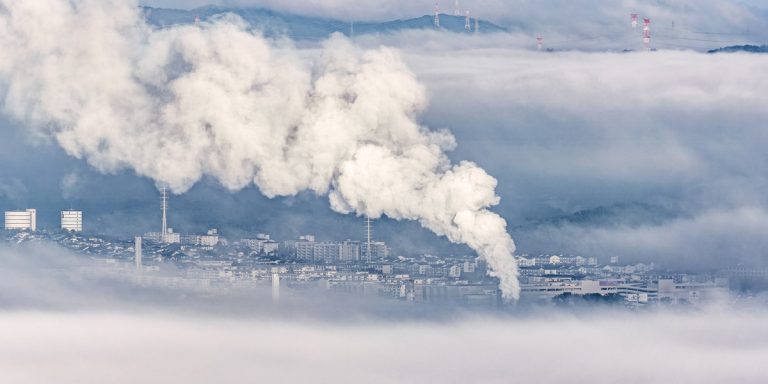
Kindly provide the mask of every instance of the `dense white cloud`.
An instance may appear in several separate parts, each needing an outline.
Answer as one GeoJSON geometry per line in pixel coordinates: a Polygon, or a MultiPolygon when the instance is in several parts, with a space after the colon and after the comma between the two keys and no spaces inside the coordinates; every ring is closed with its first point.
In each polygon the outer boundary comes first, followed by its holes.
{"type": "Polygon", "coordinates": [[[453,383],[477,382],[488,383],[530,382],[552,383],[575,380],[596,383],[656,383],[679,382],[719,383],[725,382],[758,383],[768,380],[763,364],[768,357],[768,337],[764,325],[764,311],[716,310],[693,314],[636,314],[598,313],[585,317],[555,316],[531,319],[477,318],[442,323],[412,322],[340,324],[206,317],[194,318],[157,314],[0,312],[0,381],[24,384],[59,382],[98,383],[163,383],[258,382],[419,383],[430,382],[453,383]]]}

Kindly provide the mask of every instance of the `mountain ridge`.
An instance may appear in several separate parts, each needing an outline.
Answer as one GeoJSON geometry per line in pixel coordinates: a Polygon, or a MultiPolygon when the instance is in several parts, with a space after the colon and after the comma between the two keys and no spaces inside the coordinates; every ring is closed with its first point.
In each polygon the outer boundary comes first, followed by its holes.
{"type": "Polygon", "coordinates": [[[737,52],[760,53],[768,53],[768,45],[748,45],[737,45],[718,48],[707,51],[707,53],[713,54],[714,53],[732,53],[737,52]]]}
{"type": "MultiPolygon", "coordinates": [[[[393,33],[406,30],[416,30],[435,29],[433,16],[427,15],[414,18],[382,21],[346,21],[328,18],[305,16],[275,11],[263,8],[229,7],[208,5],[188,10],[141,6],[144,16],[150,25],[161,28],[194,23],[197,17],[202,21],[209,21],[226,14],[234,14],[240,17],[251,27],[261,29],[265,36],[271,37],[286,36],[296,40],[322,40],[334,33],[341,33],[348,36],[384,33],[393,33]]],[[[470,33],[465,30],[465,17],[440,14],[440,31],[459,33],[470,33]]],[[[478,20],[479,33],[507,32],[507,29],[484,20],[478,20]]],[[[474,34],[475,19],[472,18],[470,25],[474,34]]]]}

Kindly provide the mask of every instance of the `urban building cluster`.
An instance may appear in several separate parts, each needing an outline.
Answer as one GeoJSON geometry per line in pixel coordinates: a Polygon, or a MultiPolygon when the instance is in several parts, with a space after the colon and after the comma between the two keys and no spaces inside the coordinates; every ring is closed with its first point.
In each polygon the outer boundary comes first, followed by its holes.
{"type": "Polygon", "coordinates": [[[596,258],[591,257],[552,255],[540,255],[536,257],[522,256],[515,257],[520,267],[521,296],[534,300],[547,300],[565,296],[573,296],[598,295],[619,298],[628,303],[641,305],[658,302],[681,303],[695,303],[705,300],[715,300],[727,296],[729,289],[729,274],[725,272],[710,274],[697,274],[659,271],[654,264],[620,264],[618,256],[611,257],[609,263],[604,265],[599,264],[596,258]]]}
{"type": "Polygon", "coordinates": [[[389,256],[390,251],[385,242],[377,241],[369,241],[371,242],[350,240],[340,241],[316,241],[315,236],[311,235],[304,235],[295,240],[284,241],[284,254],[302,260],[307,260],[321,262],[351,262],[364,260],[369,261],[373,260],[384,259],[389,256]]]}
{"type": "MultiPolygon", "coordinates": [[[[395,255],[385,242],[371,240],[370,219],[367,223],[366,240],[318,240],[314,235],[305,235],[281,243],[264,233],[232,240],[222,236],[217,229],[210,229],[205,234],[181,235],[167,225],[167,196],[163,190],[161,231],[146,233],[131,240],[116,239],[94,234],[83,234],[83,211],[61,211],[60,231],[38,231],[36,223],[36,209],[5,212],[6,239],[16,242],[37,241],[52,241],[91,258],[95,262],[90,272],[120,277],[142,285],[214,291],[249,288],[269,288],[277,300],[281,289],[318,289],[329,292],[389,298],[405,301],[470,305],[499,306],[502,302],[497,279],[488,276],[485,263],[473,256],[395,255]]],[[[611,257],[604,265],[595,257],[560,255],[517,255],[516,260],[520,269],[521,302],[549,302],[571,297],[601,297],[632,306],[643,306],[656,303],[692,303],[724,296],[729,292],[729,271],[715,274],[695,274],[661,271],[653,264],[621,264],[618,257],[611,257]]],[[[745,275],[746,271],[739,269],[739,276],[745,275]]]]}

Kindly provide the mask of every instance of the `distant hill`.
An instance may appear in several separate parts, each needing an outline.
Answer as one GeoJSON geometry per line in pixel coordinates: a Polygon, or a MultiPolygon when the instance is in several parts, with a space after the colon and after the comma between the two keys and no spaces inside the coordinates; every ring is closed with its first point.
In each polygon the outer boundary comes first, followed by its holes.
{"type": "Polygon", "coordinates": [[[734,46],[731,46],[719,48],[717,49],[709,50],[708,53],[728,53],[739,52],[762,53],[768,53],[768,45],[763,45],[759,46],[755,45],[738,45],[734,46]]]}
{"type": "MultiPolygon", "coordinates": [[[[225,14],[230,13],[238,15],[252,27],[261,29],[266,36],[287,36],[295,40],[321,40],[327,38],[331,33],[339,32],[349,36],[352,32],[356,35],[384,33],[391,33],[405,30],[434,29],[433,16],[427,15],[421,17],[403,20],[395,20],[379,22],[353,22],[348,21],[304,16],[278,12],[260,8],[234,8],[218,6],[206,6],[189,10],[170,9],[147,7],[141,7],[148,22],[152,25],[160,28],[175,25],[192,24],[197,16],[203,21],[209,20],[225,14]]],[[[440,14],[440,30],[461,33],[465,33],[465,17],[440,14]]],[[[479,20],[479,33],[506,32],[504,28],[489,22],[479,20]]],[[[474,31],[475,25],[475,19],[472,19],[471,26],[474,31]]]]}
{"type": "Polygon", "coordinates": [[[667,221],[680,217],[681,213],[671,209],[657,205],[635,202],[628,203],[619,203],[607,206],[602,206],[590,209],[578,211],[572,214],[535,221],[523,227],[531,228],[554,225],[554,226],[571,225],[594,227],[606,227],[625,226],[634,227],[646,225],[659,225],[667,221]]]}

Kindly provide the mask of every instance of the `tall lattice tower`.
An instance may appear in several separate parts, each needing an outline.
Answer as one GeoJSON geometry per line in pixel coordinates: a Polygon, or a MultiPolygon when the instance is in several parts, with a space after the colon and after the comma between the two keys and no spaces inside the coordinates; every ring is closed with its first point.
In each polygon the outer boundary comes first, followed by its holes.
{"type": "Polygon", "coordinates": [[[162,219],[161,240],[164,244],[168,241],[167,236],[167,218],[168,200],[167,189],[164,185],[161,189],[162,199],[161,198],[162,219]]]}
{"type": "Polygon", "coordinates": [[[459,4],[459,0],[455,0],[454,9],[454,16],[458,16],[457,17],[461,15],[460,7],[459,4]]]}
{"type": "Polygon", "coordinates": [[[434,12],[434,25],[437,29],[438,28],[440,27],[439,12],[439,6],[438,1],[435,1],[434,12]]]}
{"type": "Polygon", "coordinates": [[[372,236],[371,219],[367,215],[366,220],[366,258],[368,262],[370,262],[372,258],[371,259],[372,252],[371,247],[372,249],[372,241],[371,234],[372,236]]]}

